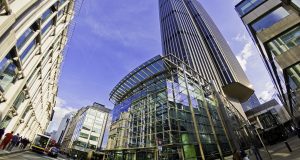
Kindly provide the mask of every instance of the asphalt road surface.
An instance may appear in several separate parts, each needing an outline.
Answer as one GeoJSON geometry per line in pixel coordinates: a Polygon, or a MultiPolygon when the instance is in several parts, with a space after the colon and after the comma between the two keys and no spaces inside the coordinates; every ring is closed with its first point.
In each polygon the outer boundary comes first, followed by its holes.
{"type": "Polygon", "coordinates": [[[46,155],[33,152],[29,151],[25,151],[27,152],[18,153],[5,156],[1,156],[0,159],[1,160],[64,160],[64,158],[59,157],[57,158],[53,158],[46,155]]]}

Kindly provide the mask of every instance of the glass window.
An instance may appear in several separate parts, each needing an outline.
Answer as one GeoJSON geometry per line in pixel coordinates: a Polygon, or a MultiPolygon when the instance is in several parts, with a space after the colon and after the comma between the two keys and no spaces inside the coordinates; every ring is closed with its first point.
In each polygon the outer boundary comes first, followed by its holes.
{"type": "Polygon", "coordinates": [[[30,54],[31,53],[32,53],[35,48],[36,44],[36,40],[34,39],[27,47],[22,53],[20,56],[21,61],[23,62],[27,59],[30,54]]]}
{"type": "Polygon", "coordinates": [[[287,69],[287,73],[289,78],[290,87],[294,90],[299,89],[300,87],[300,63],[296,65],[287,69]]]}
{"type": "Polygon", "coordinates": [[[60,4],[63,5],[66,0],[60,0],[60,4]]]}
{"type": "Polygon", "coordinates": [[[242,16],[248,13],[254,9],[256,7],[263,3],[266,0],[246,0],[240,3],[240,4],[236,6],[236,9],[240,16],[242,16]]]}
{"type": "Polygon", "coordinates": [[[88,139],[89,135],[85,133],[80,132],[79,138],[80,137],[86,139],[88,139]]]}
{"type": "Polygon", "coordinates": [[[17,72],[17,68],[16,66],[11,59],[10,52],[0,63],[0,90],[3,92],[7,91],[7,90],[14,82],[16,78],[17,72]]]}
{"type": "Polygon", "coordinates": [[[12,118],[10,116],[6,115],[4,119],[1,121],[0,128],[6,128],[10,122],[12,118]]]}
{"type": "Polygon", "coordinates": [[[28,106],[27,107],[23,114],[22,115],[22,119],[24,119],[31,107],[30,105],[28,106]]]}
{"type": "Polygon", "coordinates": [[[16,45],[18,49],[22,48],[26,42],[30,39],[34,32],[31,27],[27,29],[21,36],[17,41],[16,45]]]}
{"type": "Polygon", "coordinates": [[[92,132],[97,133],[101,133],[101,127],[97,128],[99,127],[94,127],[92,130],[92,132]]]}
{"type": "Polygon", "coordinates": [[[49,21],[44,27],[45,28],[42,28],[41,32],[43,37],[51,28],[53,24],[53,20],[49,21]]]}
{"type": "Polygon", "coordinates": [[[284,18],[290,14],[282,7],[281,7],[272,12],[260,19],[252,25],[252,28],[257,32],[258,32],[270,27],[284,18]]]}
{"type": "Polygon", "coordinates": [[[13,104],[13,107],[17,110],[22,103],[23,103],[25,99],[25,95],[23,91],[21,91],[16,99],[13,104]]]}
{"type": "Polygon", "coordinates": [[[91,135],[90,138],[90,140],[94,141],[98,141],[98,137],[91,135]]]}
{"type": "Polygon", "coordinates": [[[296,27],[290,31],[273,40],[267,44],[267,46],[270,52],[275,56],[279,55],[294,47],[298,46],[300,43],[300,26],[298,26],[296,27]]]}
{"type": "Polygon", "coordinates": [[[53,12],[50,7],[49,9],[44,12],[41,18],[43,23],[45,21],[46,21],[48,17],[50,17],[53,12]]]}
{"type": "Polygon", "coordinates": [[[92,127],[87,125],[83,125],[82,129],[89,131],[90,131],[92,127]]]}
{"type": "Polygon", "coordinates": [[[300,0],[292,0],[293,5],[294,3],[299,9],[300,7],[300,0]]]}

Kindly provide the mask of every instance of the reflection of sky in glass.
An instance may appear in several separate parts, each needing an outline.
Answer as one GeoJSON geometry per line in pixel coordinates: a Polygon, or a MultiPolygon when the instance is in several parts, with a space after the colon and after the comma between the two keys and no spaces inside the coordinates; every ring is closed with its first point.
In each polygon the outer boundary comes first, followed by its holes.
{"type": "Polygon", "coordinates": [[[289,15],[289,13],[282,7],[279,8],[262,18],[258,21],[252,25],[253,29],[257,32],[270,27],[281,20],[282,19],[289,15]]]}

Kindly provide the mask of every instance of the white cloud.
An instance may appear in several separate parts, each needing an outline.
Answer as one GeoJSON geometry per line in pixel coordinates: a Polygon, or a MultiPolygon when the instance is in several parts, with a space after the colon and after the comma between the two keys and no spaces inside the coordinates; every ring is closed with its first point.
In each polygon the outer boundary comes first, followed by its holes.
{"type": "Polygon", "coordinates": [[[67,106],[67,105],[66,101],[58,97],[57,96],[56,102],[57,100],[56,104],[56,108],[55,106],[54,109],[55,113],[52,121],[49,125],[48,130],[49,131],[57,130],[62,119],[65,115],[69,113],[78,110],[75,108],[71,107],[67,106]]]}
{"type": "Polygon", "coordinates": [[[241,43],[244,43],[244,46],[240,54],[236,56],[244,71],[248,70],[247,69],[247,65],[250,58],[256,53],[256,49],[251,39],[247,37],[245,33],[243,34],[238,34],[235,38],[234,36],[234,40],[235,40],[241,43]]]}
{"type": "Polygon", "coordinates": [[[260,92],[258,96],[261,101],[264,102],[268,101],[274,98],[277,98],[274,96],[276,92],[276,90],[272,82],[271,83],[270,81],[266,83],[264,87],[264,89],[261,93],[260,92]]]}

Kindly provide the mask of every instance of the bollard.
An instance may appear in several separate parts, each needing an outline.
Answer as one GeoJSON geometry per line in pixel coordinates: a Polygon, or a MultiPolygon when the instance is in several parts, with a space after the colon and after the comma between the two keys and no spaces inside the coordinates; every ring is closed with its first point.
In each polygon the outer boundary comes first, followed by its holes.
{"type": "Polygon", "coordinates": [[[292,152],[292,150],[290,146],[287,141],[284,141],[285,144],[289,151],[292,152]]]}

